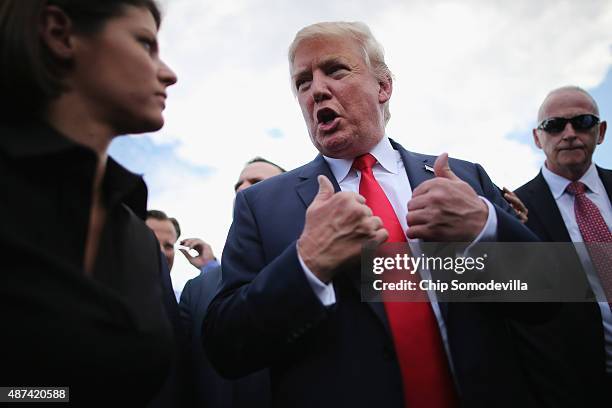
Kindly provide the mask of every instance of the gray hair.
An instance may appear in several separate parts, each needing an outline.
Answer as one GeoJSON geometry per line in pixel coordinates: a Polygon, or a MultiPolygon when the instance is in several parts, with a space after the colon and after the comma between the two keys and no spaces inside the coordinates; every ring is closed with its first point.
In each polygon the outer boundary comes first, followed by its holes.
{"type": "MultiPolygon", "coordinates": [[[[293,65],[296,51],[301,41],[317,38],[333,37],[350,38],[356,41],[360,46],[363,51],[364,60],[366,64],[370,69],[375,77],[380,81],[392,81],[393,76],[384,59],[384,50],[382,46],[375,38],[366,24],[361,22],[321,22],[302,28],[296,35],[289,48],[288,54],[290,67],[293,65]]],[[[389,121],[390,117],[389,104],[389,100],[384,103],[384,116],[385,124],[389,121]]]]}
{"type": "Polygon", "coordinates": [[[563,86],[555,89],[549,92],[543,101],[538,111],[538,116],[537,120],[539,124],[544,118],[542,117],[544,112],[543,111],[545,105],[548,99],[554,94],[561,92],[565,92],[572,91],[579,92],[583,94],[588,97],[591,102],[593,106],[593,113],[599,117],[599,110],[598,105],[594,98],[585,90],[579,86],[571,85],[566,85],[568,86],[563,86]]]}

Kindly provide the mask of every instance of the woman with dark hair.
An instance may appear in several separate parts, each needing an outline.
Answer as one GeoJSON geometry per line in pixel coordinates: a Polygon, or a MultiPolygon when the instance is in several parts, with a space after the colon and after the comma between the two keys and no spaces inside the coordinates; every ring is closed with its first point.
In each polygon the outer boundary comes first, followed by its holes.
{"type": "Polygon", "coordinates": [[[112,405],[143,406],[155,396],[166,379],[173,360],[174,338],[164,303],[161,280],[166,272],[156,238],[143,222],[146,212],[147,189],[141,177],[127,171],[106,154],[110,142],[118,135],[154,131],[162,127],[167,88],[176,82],[176,76],[159,58],[157,36],[161,13],[153,0],[0,0],[0,179],[2,226],[0,230],[0,320],[2,327],[0,354],[0,386],[69,386],[72,405],[112,405]]]}

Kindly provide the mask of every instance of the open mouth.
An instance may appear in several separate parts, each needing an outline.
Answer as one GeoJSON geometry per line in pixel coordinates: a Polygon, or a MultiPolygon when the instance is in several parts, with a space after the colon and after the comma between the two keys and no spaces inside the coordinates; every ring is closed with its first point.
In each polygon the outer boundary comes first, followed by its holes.
{"type": "Polygon", "coordinates": [[[332,130],[335,126],[337,122],[336,119],[340,117],[337,112],[330,108],[321,108],[316,112],[318,127],[323,131],[328,131],[332,130]]]}
{"type": "Polygon", "coordinates": [[[328,124],[332,122],[338,115],[333,109],[329,108],[322,108],[317,111],[317,120],[319,124],[328,124]]]}

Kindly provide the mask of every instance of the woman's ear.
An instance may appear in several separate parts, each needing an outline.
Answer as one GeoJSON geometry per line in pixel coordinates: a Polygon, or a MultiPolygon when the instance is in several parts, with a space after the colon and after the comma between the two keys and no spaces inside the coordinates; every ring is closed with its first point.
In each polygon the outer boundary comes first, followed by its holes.
{"type": "Polygon", "coordinates": [[[51,5],[46,5],[42,11],[39,22],[39,33],[43,42],[54,57],[60,60],[67,61],[72,59],[74,50],[72,38],[74,29],[70,17],[59,7],[51,5]]]}

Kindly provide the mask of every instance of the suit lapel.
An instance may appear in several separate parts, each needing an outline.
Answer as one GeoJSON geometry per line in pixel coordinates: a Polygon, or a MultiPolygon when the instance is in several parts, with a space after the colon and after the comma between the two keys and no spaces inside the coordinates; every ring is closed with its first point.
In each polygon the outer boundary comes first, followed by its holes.
{"type": "Polygon", "coordinates": [[[612,171],[610,170],[603,169],[597,166],[596,166],[600,179],[601,179],[610,201],[612,204],[612,171]]]}
{"type": "MultiPolygon", "coordinates": [[[[298,194],[306,207],[308,207],[318,192],[318,187],[317,176],[320,174],[325,175],[332,183],[336,192],[340,192],[340,188],[327,163],[321,155],[318,155],[313,161],[304,167],[299,175],[302,181],[297,184],[296,189],[298,194]]],[[[434,177],[433,168],[433,161],[429,157],[420,155],[407,151],[399,144],[392,140],[390,140],[394,149],[399,151],[412,189],[414,189],[423,182],[434,177]]]]}
{"type": "MultiPolygon", "coordinates": [[[[317,176],[320,174],[325,175],[332,183],[336,192],[341,191],[339,185],[327,163],[323,157],[319,155],[309,165],[305,166],[299,176],[303,180],[296,185],[296,190],[306,209],[311,204],[318,191],[318,185],[317,176]]],[[[390,329],[383,303],[379,302],[368,302],[367,304],[380,321],[388,335],[391,335],[390,329]]],[[[337,279],[348,279],[352,288],[361,294],[361,271],[342,271],[337,279]]]]}
{"type": "Polygon", "coordinates": [[[557,242],[570,242],[571,240],[568,232],[558,207],[548,185],[545,180],[541,172],[534,180],[532,187],[528,191],[531,196],[531,211],[536,214],[529,214],[529,218],[533,216],[541,221],[541,225],[545,230],[546,234],[550,236],[550,241],[557,242]]]}
{"type": "Polygon", "coordinates": [[[435,177],[433,170],[433,162],[430,157],[415,154],[406,150],[399,144],[392,140],[390,140],[394,149],[399,151],[403,163],[410,183],[411,189],[413,190],[423,182],[435,177]]]}
{"type": "Polygon", "coordinates": [[[332,183],[336,192],[340,192],[340,188],[328,165],[323,156],[318,155],[314,160],[304,167],[299,175],[301,181],[296,186],[296,190],[306,209],[311,204],[318,191],[318,186],[317,175],[325,175],[332,183]]]}

